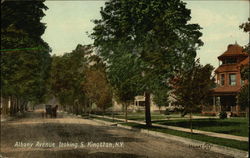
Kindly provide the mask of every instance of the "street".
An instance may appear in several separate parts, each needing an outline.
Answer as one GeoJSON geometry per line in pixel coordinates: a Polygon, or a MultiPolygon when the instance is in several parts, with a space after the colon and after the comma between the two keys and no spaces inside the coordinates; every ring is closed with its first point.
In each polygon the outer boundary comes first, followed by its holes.
{"type": "Polygon", "coordinates": [[[1,157],[40,158],[65,158],[72,157],[95,158],[169,158],[188,158],[186,157],[195,158],[203,157],[202,158],[210,157],[213,158],[227,157],[227,156],[202,149],[197,148],[192,148],[179,142],[172,141],[145,135],[140,133],[116,127],[102,125],[92,120],[84,119],[69,115],[59,113],[58,118],[43,118],[42,115],[41,110],[35,110],[37,111],[27,113],[23,118],[15,119],[11,121],[1,122],[1,157]]]}

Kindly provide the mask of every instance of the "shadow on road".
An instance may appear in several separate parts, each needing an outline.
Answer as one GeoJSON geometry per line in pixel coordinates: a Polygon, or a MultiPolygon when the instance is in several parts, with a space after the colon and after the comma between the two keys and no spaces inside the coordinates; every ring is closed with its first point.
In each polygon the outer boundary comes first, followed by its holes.
{"type": "MultiPolygon", "coordinates": [[[[115,153],[101,152],[97,152],[91,153],[85,150],[72,150],[54,151],[49,151],[49,150],[45,152],[43,151],[36,151],[18,152],[13,152],[9,154],[8,153],[8,157],[15,157],[17,156],[21,158],[23,157],[28,158],[146,158],[146,156],[138,155],[134,154],[122,153],[115,153]]],[[[2,155],[5,156],[7,155],[2,155]]]]}

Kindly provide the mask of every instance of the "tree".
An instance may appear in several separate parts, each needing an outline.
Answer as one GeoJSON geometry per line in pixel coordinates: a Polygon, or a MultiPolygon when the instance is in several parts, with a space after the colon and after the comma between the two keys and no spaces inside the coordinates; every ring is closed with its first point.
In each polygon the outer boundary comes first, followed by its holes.
{"type": "MultiPolygon", "coordinates": [[[[250,71],[249,66],[249,64],[246,66],[241,67],[241,75],[242,79],[247,80],[249,80],[249,69],[250,71]]],[[[244,29],[242,30],[247,33],[249,32],[250,34],[250,18],[248,18],[248,22],[246,22],[242,24],[238,27],[240,27],[240,29],[244,29]]],[[[244,50],[249,54],[250,54],[250,43],[247,44],[249,45],[246,45],[244,50]]]]}
{"type": "Polygon", "coordinates": [[[127,123],[127,119],[128,107],[131,102],[133,102],[135,96],[139,94],[143,93],[143,86],[142,81],[140,64],[138,62],[136,56],[124,55],[122,56],[116,57],[117,62],[115,62],[112,64],[108,66],[107,74],[108,76],[109,83],[111,84],[113,91],[113,93],[117,101],[122,104],[125,109],[125,120],[127,123]],[[138,86],[142,88],[140,90],[138,86]]]}
{"type": "Polygon", "coordinates": [[[211,75],[214,68],[209,64],[208,64],[204,66],[200,65],[199,60],[197,60],[193,65],[193,66],[188,69],[178,73],[178,75],[172,80],[172,84],[173,88],[172,96],[176,101],[175,105],[180,105],[184,107],[184,110],[190,113],[190,127],[192,133],[192,113],[196,107],[197,108],[200,105],[204,104],[207,100],[209,92],[214,83],[213,79],[211,79],[211,75]]]}
{"type": "Polygon", "coordinates": [[[84,106],[86,97],[82,89],[82,82],[84,81],[85,77],[85,72],[87,64],[87,55],[91,53],[93,51],[92,50],[91,46],[87,45],[87,46],[78,45],[75,50],[74,49],[71,53],[67,53],[62,56],[53,56],[52,59],[52,64],[50,74],[50,89],[51,95],[53,95],[60,99],[59,100],[60,104],[64,106],[65,110],[69,110],[71,112],[78,114],[81,112],[81,107],[84,106]]]}
{"type": "Polygon", "coordinates": [[[93,66],[92,66],[85,71],[86,78],[85,79],[83,83],[83,90],[86,94],[86,95],[91,101],[91,103],[95,103],[100,109],[102,109],[104,115],[105,110],[112,105],[112,95],[110,87],[108,83],[104,69],[103,70],[104,67],[95,66],[96,64],[93,66]]]}
{"type": "Polygon", "coordinates": [[[42,40],[41,36],[44,32],[45,28],[45,24],[40,22],[41,18],[45,15],[42,11],[48,9],[43,3],[45,1],[27,2],[18,1],[14,2],[6,1],[1,7],[1,55],[1,86],[3,98],[11,98],[11,102],[16,102],[11,112],[13,114],[18,111],[23,111],[29,100],[37,102],[42,101],[46,92],[46,83],[48,76],[48,70],[50,66],[50,49],[47,43],[42,40]],[[34,50],[28,49],[24,50],[23,48],[34,48],[38,48],[34,50]],[[12,49],[20,49],[14,51],[12,49]]]}
{"type": "MultiPolygon", "coordinates": [[[[244,85],[241,89],[240,93],[238,95],[238,104],[244,109],[249,108],[249,85],[250,84],[248,83],[244,85]]],[[[241,76],[242,80],[248,80],[248,82],[249,82],[249,76],[250,68],[249,63],[248,65],[242,66],[241,69],[241,76]]],[[[240,28],[243,29],[244,32],[249,33],[250,33],[250,18],[248,18],[248,21],[240,25],[240,28]]],[[[249,54],[250,54],[250,43],[249,43],[245,46],[244,50],[249,54]]],[[[248,110],[247,111],[248,113],[248,110]]]]}
{"type": "Polygon", "coordinates": [[[140,64],[141,72],[137,73],[141,75],[143,86],[139,85],[130,86],[135,92],[142,88],[145,93],[146,100],[145,110],[146,122],[147,126],[151,126],[150,103],[150,93],[153,94],[160,85],[169,86],[161,83],[166,83],[170,77],[174,75],[174,71],[188,66],[193,62],[196,55],[196,49],[204,43],[199,39],[201,36],[200,27],[196,24],[188,24],[188,22],[191,18],[190,14],[190,10],[186,8],[184,3],[179,0],[171,0],[167,2],[164,0],[144,0],[140,1],[134,0],[112,0],[105,3],[105,8],[101,8],[101,20],[94,20],[95,26],[94,31],[90,36],[95,40],[94,44],[98,49],[98,51],[108,65],[112,65],[116,63],[118,67],[123,67],[123,60],[122,56],[134,56],[131,60],[135,60],[140,64]]]}
{"type": "Polygon", "coordinates": [[[241,88],[240,94],[239,92],[238,97],[238,103],[240,107],[244,110],[247,108],[249,108],[249,84],[247,84],[245,85],[241,88]]]}
{"type": "Polygon", "coordinates": [[[250,32],[250,18],[248,18],[248,22],[243,23],[239,26],[242,30],[243,29],[244,32],[250,32]]]}
{"type": "MultiPolygon", "coordinates": [[[[168,100],[169,96],[169,90],[167,89],[158,89],[154,94],[153,99],[154,103],[158,106],[160,112],[161,108],[162,107],[167,106],[169,103],[169,98],[168,100]]],[[[164,87],[166,86],[161,86],[164,87]]]]}

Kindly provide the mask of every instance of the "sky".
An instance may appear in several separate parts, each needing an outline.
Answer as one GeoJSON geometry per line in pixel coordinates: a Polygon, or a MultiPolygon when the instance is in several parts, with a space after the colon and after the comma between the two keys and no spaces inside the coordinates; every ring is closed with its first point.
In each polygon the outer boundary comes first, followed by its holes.
{"type": "MultiPolygon", "coordinates": [[[[213,0],[204,0],[200,1],[192,0],[185,0],[187,8],[191,10],[191,14],[192,20],[188,23],[198,23],[203,29],[200,31],[203,33],[202,40],[204,44],[197,52],[197,58],[200,58],[201,64],[211,64],[215,67],[218,67],[218,61],[217,57],[221,54],[226,51],[228,45],[237,42],[240,46],[246,45],[249,41],[249,34],[245,33],[239,29],[239,25],[244,22],[246,22],[250,14],[250,5],[248,0],[219,0],[221,1],[213,0]]],[[[87,32],[91,33],[94,26],[92,19],[100,19],[100,7],[104,5],[105,1],[99,0],[94,1],[46,1],[45,4],[49,9],[45,12],[46,16],[42,20],[46,25],[47,27],[42,38],[49,44],[52,49],[52,54],[61,55],[66,52],[70,52],[76,48],[77,44],[92,44],[93,40],[89,38],[87,32]]]]}

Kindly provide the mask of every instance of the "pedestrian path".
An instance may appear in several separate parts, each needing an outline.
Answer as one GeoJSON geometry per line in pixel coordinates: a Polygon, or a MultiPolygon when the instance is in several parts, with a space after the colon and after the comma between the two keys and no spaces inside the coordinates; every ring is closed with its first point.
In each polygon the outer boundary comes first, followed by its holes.
{"type": "MultiPolygon", "coordinates": [[[[213,137],[215,137],[229,139],[241,141],[246,141],[246,142],[248,141],[248,137],[237,136],[233,135],[219,133],[204,131],[193,129],[193,133],[205,135],[213,137]]],[[[191,130],[187,128],[173,126],[163,125],[153,123],[152,125],[158,127],[166,128],[180,131],[191,133],[191,130]]],[[[136,123],[141,124],[145,124],[145,122],[143,121],[128,120],[128,122],[136,123]]],[[[93,116],[102,118],[113,119],[112,117],[106,116],[102,116],[90,114],[93,116]]],[[[125,119],[115,118],[114,118],[115,120],[124,121],[125,121],[125,119]]]]}

